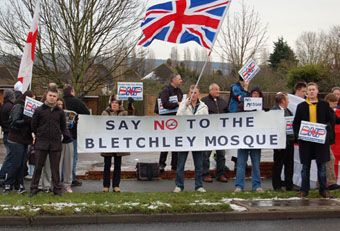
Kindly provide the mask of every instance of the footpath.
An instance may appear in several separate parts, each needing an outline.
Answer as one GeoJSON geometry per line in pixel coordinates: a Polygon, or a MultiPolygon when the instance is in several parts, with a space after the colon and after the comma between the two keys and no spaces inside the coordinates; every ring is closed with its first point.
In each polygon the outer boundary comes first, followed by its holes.
{"type": "MultiPolygon", "coordinates": [[[[233,210],[233,211],[224,212],[177,214],[133,214],[111,215],[83,215],[55,216],[41,215],[33,217],[23,217],[7,216],[0,217],[0,226],[51,225],[101,224],[116,223],[145,223],[188,222],[213,221],[259,220],[298,219],[317,219],[340,218],[340,198],[330,199],[323,199],[319,198],[311,199],[302,199],[294,197],[286,199],[275,198],[269,199],[264,199],[254,198],[245,200],[237,198],[237,194],[235,194],[235,198],[231,198],[228,202],[233,210]]],[[[101,192],[102,188],[101,172],[103,159],[100,155],[90,154],[86,155],[80,154],[79,157],[81,172],[78,173],[83,184],[79,187],[73,187],[74,193],[78,193],[101,192]],[[97,177],[88,177],[91,171],[96,173],[97,177]]],[[[127,179],[122,179],[120,187],[122,193],[127,192],[172,192],[175,186],[174,179],[170,176],[162,179],[151,181],[139,181],[135,178],[127,179]]],[[[140,155],[136,154],[129,157],[128,161],[123,162],[122,171],[134,171],[136,162],[140,161],[151,162],[157,162],[159,156],[154,154],[140,155]]],[[[224,183],[215,181],[212,183],[204,183],[204,188],[209,191],[233,191],[234,187],[235,179],[231,178],[228,183],[224,183]]],[[[191,178],[185,178],[185,191],[193,192],[194,180],[191,178]]],[[[272,190],[271,179],[266,178],[262,180],[262,186],[265,191],[272,190]]],[[[245,190],[250,192],[251,188],[251,180],[247,178],[245,190]]],[[[192,161],[189,157],[186,169],[193,170],[192,161]]],[[[233,164],[227,161],[227,165],[233,170],[233,164]]],[[[25,181],[26,188],[29,189],[30,181],[25,181]]],[[[172,171],[167,171],[165,175],[174,175],[172,171]]],[[[270,154],[267,154],[266,161],[270,160],[270,154]]],[[[0,155],[1,163],[4,156],[0,155]]],[[[3,149],[0,144],[0,152],[3,149]]]]}

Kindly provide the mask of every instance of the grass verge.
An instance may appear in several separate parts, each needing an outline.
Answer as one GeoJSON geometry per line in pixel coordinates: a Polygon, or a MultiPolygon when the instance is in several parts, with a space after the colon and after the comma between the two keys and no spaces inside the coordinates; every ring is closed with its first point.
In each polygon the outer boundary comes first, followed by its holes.
{"type": "MultiPolygon", "coordinates": [[[[230,199],[236,198],[245,199],[261,198],[265,199],[272,198],[290,198],[296,196],[296,192],[281,192],[267,191],[263,193],[249,192],[236,193],[232,192],[209,192],[205,193],[191,192],[174,193],[170,192],[144,193],[76,193],[69,194],[65,193],[62,197],[41,193],[32,198],[28,198],[28,194],[20,195],[14,194],[4,195],[0,195],[0,216],[21,216],[32,217],[40,215],[48,215],[61,216],[78,214],[76,215],[119,214],[148,214],[165,213],[169,214],[188,213],[213,212],[223,212],[232,211],[230,204],[230,199]]],[[[307,198],[318,198],[318,191],[312,190],[307,198]]],[[[340,191],[335,191],[331,194],[337,198],[340,198],[340,191]]]]}

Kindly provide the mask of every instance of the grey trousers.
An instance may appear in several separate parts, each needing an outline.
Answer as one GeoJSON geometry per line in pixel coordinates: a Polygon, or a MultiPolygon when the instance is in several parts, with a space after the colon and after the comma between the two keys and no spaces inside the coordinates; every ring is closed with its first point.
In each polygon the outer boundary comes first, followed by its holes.
{"type": "Polygon", "coordinates": [[[59,169],[60,173],[60,175],[63,179],[63,186],[66,190],[66,188],[71,186],[72,182],[72,176],[73,158],[74,150],[73,143],[71,142],[69,143],[62,143],[62,149],[60,163],[59,169]]]}

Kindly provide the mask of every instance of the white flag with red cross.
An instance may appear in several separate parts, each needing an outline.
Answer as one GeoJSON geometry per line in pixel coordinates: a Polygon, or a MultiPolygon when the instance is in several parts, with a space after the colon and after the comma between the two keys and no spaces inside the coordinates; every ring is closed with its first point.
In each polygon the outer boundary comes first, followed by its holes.
{"type": "Polygon", "coordinates": [[[35,49],[38,32],[38,26],[40,11],[40,0],[37,0],[35,5],[34,14],[32,22],[28,36],[26,42],[24,49],[24,52],[22,57],[18,74],[18,82],[16,83],[17,87],[16,91],[17,90],[21,90],[23,92],[25,92],[30,84],[32,79],[32,74],[34,58],[35,49]]]}

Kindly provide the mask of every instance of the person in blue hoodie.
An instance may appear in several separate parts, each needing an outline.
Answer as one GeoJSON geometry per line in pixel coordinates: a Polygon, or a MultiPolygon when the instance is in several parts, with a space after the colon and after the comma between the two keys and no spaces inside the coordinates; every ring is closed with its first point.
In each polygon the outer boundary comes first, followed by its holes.
{"type": "Polygon", "coordinates": [[[249,81],[245,81],[240,77],[238,82],[236,83],[231,85],[230,90],[230,96],[228,104],[228,111],[231,112],[237,112],[237,109],[238,105],[244,101],[244,97],[245,97],[249,94],[248,89],[249,81]]]}

